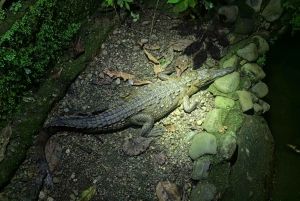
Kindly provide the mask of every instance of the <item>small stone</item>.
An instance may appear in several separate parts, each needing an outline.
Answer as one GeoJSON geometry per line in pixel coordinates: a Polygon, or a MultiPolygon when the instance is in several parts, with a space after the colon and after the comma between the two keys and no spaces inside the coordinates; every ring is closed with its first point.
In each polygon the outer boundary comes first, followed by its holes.
{"type": "Polygon", "coordinates": [[[45,194],[43,191],[40,191],[39,196],[40,199],[44,199],[46,195],[45,194]]]}
{"type": "Polygon", "coordinates": [[[118,86],[121,82],[120,78],[117,78],[116,81],[116,83],[118,86]]]}
{"type": "Polygon", "coordinates": [[[101,49],[104,49],[105,47],[105,43],[102,43],[101,45],[101,49]]]}
{"type": "Polygon", "coordinates": [[[213,184],[207,183],[199,182],[196,187],[192,190],[190,198],[191,201],[210,201],[215,199],[217,191],[215,186],[213,184]]]}
{"type": "Polygon", "coordinates": [[[51,197],[49,197],[48,196],[47,201],[53,201],[55,200],[51,197]]]}
{"type": "Polygon", "coordinates": [[[203,157],[205,158],[200,157],[202,158],[198,159],[194,165],[192,175],[191,173],[191,177],[193,180],[197,180],[206,179],[208,178],[212,163],[213,162],[211,158],[203,157]]]}
{"type": "Polygon", "coordinates": [[[102,55],[107,56],[105,55],[109,55],[108,54],[107,50],[103,50],[102,53],[102,55]]]}
{"type": "Polygon", "coordinates": [[[66,113],[70,112],[69,111],[69,109],[68,108],[64,108],[63,112],[64,111],[66,113]]]}
{"type": "Polygon", "coordinates": [[[91,73],[86,76],[88,77],[86,78],[91,79],[93,75],[91,73]]]}
{"type": "Polygon", "coordinates": [[[114,35],[118,34],[118,30],[114,30],[113,33],[114,35]]]}
{"type": "Polygon", "coordinates": [[[144,26],[150,24],[150,21],[143,21],[142,24],[144,26]]]}
{"type": "Polygon", "coordinates": [[[148,39],[141,39],[141,43],[145,44],[148,43],[148,39]]]}
{"type": "Polygon", "coordinates": [[[53,178],[53,183],[60,183],[60,180],[56,177],[53,178]]]}
{"type": "Polygon", "coordinates": [[[70,194],[71,201],[72,200],[76,200],[76,196],[74,194],[70,194]]]}
{"type": "Polygon", "coordinates": [[[150,40],[153,41],[157,41],[158,39],[158,37],[157,36],[153,34],[153,35],[150,36],[150,40]]]}
{"type": "Polygon", "coordinates": [[[194,131],[190,131],[192,132],[187,133],[186,137],[185,142],[188,142],[192,140],[193,138],[197,133],[194,131]]]}

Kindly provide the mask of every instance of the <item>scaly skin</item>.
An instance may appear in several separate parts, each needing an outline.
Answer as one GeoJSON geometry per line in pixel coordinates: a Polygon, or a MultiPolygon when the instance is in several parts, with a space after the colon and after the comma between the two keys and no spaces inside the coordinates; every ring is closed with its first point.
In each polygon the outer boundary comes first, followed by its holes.
{"type": "Polygon", "coordinates": [[[50,136],[59,131],[74,131],[88,134],[109,132],[121,129],[133,125],[142,125],[141,135],[146,136],[149,134],[153,126],[154,122],[164,117],[176,108],[183,103],[184,109],[186,112],[190,112],[195,108],[196,104],[189,104],[189,97],[198,91],[202,87],[209,83],[213,82],[217,78],[233,72],[234,68],[224,68],[226,69],[211,70],[192,71],[186,75],[175,79],[167,79],[162,73],[159,77],[165,81],[147,85],[136,90],[133,94],[126,98],[123,104],[108,109],[100,114],[84,116],[73,116],[52,118],[40,134],[36,142],[36,153],[37,163],[40,173],[39,179],[36,180],[35,186],[41,186],[43,180],[45,179],[45,183],[49,189],[53,189],[53,185],[48,165],[46,161],[44,149],[46,143],[50,136]]]}

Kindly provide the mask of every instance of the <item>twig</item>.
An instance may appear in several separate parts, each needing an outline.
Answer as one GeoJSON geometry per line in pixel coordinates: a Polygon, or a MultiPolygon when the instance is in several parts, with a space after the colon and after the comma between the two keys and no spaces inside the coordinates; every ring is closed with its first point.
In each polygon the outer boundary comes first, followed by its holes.
{"type": "Polygon", "coordinates": [[[150,36],[151,36],[153,31],[154,25],[154,21],[157,9],[159,1],[160,0],[157,0],[156,5],[153,16],[151,25],[150,36]]]}

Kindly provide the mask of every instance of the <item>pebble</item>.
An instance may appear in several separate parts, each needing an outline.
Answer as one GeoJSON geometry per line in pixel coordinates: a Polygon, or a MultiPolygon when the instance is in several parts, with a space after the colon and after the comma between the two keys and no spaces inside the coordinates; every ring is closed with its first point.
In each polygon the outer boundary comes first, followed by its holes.
{"type": "Polygon", "coordinates": [[[89,74],[88,73],[87,78],[91,79],[93,75],[94,74],[89,74]]]}
{"type": "Polygon", "coordinates": [[[141,43],[145,44],[148,43],[148,39],[141,39],[141,43]]]}
{"type": "Polygon", "coordinates": [[[68,108],[64,108],[64,112],[66,113],[70,111],[69,110],[68,108]]]}
{"type": "Polygon", "coordinates": [[[59,183],[61,181],[56,177],[53,178],[53,183],[59,183]]]}
{"type": "Polygon", "coordinates": [[[144,26],[150,24],[150,21],[143,21],[142,24],[144,26]]]}
{"type": "Polygon", "coordinates": [[[104,49],[105,47],[105,43],[102,43],[101,45],[101,49],[104,49]]]}
{"type": "Polygon", "coordinates": [[[55,200],[51,197],[49,197],[48,196],[47,201],[53,201],[55,200]]]}
{"type": "Polygon", "coordinates": [[[77,196],[78,196],[78,190],[73,190],[74,195],[77,196]]]}
{"type": "Polygon", "coordinates": [[[103,50],[102,53],[102,55],[107,56],[105,55],[109,55],[108,54],[107,50],[103,50]]]}
{"type": "Polygon", "coordinates": [[[44,199],[45,197],[45,193],[42,191],[40,191],[39,196],[40,199],[44,199]]]}
{"type": "Polygon", "coordinates": [[[76,200],[76,196],[74,194],[70,194],[70,198],[73,200],[76,200]]]}
{"type": "Polygon", "coordinates": [[[114,35],[118,34],[118,30],[114,30],[113,33],[114,35]]]}
{"type": "Polygon", "coordinates": [[[116,83],[118,86],[121,82],[120,78],[117,78],[116,81],[116,83]]]}

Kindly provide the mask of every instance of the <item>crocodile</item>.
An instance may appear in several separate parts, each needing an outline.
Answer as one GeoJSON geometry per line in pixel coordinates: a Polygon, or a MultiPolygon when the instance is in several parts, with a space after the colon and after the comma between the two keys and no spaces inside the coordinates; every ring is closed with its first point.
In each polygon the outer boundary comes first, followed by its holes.
{"type": "Polygon", "coordinates": [[[196,103],[189,103],[189,97],[197,92],[202,87],[212,82],[217,78],[233,72],[234,68],[231,67],[222,69],[212,70],[203,69],[198,71],[194,70],[181,77],[173,78],[169,77],[166,73],[161,73],[157,76],[163,81],[147,85],[137,89],[120,104],[110,106],[100,113],[81,116],[71,116],[57,117],[50,119],[47,125],[42,130],[36,141],[36,159],[39,170],[39,177],[35,182],[40,185],[44,182],[49,189],[53,189],[53,184],[48,165],[46,161],[44,147],[50,136],[59,131],[74,131],[89,134],[97,134],[115,131],[133,125],[141,125],[141,135],[145,137],[149,136],[153,127],[154,122],[164,117],[183,103],[184,112],[192,112],[196,107],[196,103]]]}

